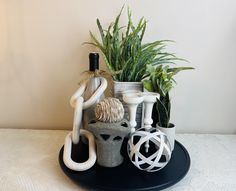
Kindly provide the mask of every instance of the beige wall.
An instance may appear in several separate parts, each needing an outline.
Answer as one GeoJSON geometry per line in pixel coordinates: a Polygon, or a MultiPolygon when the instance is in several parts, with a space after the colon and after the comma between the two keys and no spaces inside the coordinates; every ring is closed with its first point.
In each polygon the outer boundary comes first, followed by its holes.
{"type": "MultiPolygon", "coordinates": [[[[235,9],[236,4],[235,0],[203,0],[199,1],[189,0],[159,0],[131,1],[89,0],[85,1],[79,0],[0,0],[0,127],[5,128],[71,128],[73,116],[73,111],[68,102],[71,95],[76,89],[80,73],[87,68],[87,55],[93,48],[81,45],[85,41],[89,40],[88,30],[96,31],[95,19],[99,17],[105,25],[113,19],[125,2],[131,7],[135,20],[144,15],[149,21],[146,40],[165,39],[174,39],[177,43],[170,49],[191,61],[191,65],[197,68],[194,72],[181,73],[177,79],[178,84],[172,93],[173,101],[172,121],[177,124],[179,132],[214,132],[231,133],[236,132],[236,120],[234,116],[236,89],[235,83],[236,59],[236,13],[235,9]]],[[[126,18],[122,18],[123,23],[126,18]]]]}

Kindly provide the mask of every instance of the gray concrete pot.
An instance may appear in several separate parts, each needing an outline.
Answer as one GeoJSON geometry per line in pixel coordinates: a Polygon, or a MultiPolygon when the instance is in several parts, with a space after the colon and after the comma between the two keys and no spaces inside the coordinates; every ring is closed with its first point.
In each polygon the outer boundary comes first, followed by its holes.
{"type": "MultiPolygon", "coordinates": [[[[124,107],[125,113],[125,114],[124,118],[128,120],[129,118],[129,114],[127,105],[128,104],[124,103],[122,96],[123,97],[122,93],[128,91],[138,91],[143,92],[143,83],[141,82],[120,82],[114,81],[113,84],[113,95],[114,97],[119,99],[122,103],[124,107]]],[[[143,114],[143,105],[141,104],[139,104],[137,108],[136,119],[137,124],[136,129],[138,129],[142,127],[142,123],[143,117],[142,112],[143,114]]]]}
{"type": "Polygon", "coordinates": [[[106,167],[114,167],[120,165],[123,161],[123,157],[120,153],[122,143],[125,136],[126,136],[130,133],[131,129],[129,123],[125,118],[121,121],[116,123],[106,123],[94,120],[90,122],[88,126],[88,130],[94,134],[97,148],[97,161],[99,165],[106,167]]]}

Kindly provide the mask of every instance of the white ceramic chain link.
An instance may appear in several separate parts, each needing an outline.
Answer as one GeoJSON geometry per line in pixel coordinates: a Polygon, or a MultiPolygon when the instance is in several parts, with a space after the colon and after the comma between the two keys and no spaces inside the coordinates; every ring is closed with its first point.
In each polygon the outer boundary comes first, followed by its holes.
{"type": "Polygon", "coordinates": [[[73,131],[68,134],[65,139],[64,149],[63,160],[66,166],[72,170],[78,171],[82,171],[86,170],[90,168],[95,164],[96,160],[96,154],[95,147],[94,138],[93,134],[88,131],[81,129],[82,127],[82,118],[83,110],[87,109],[95,104],[97,100],[104,92],[107,87],[107,82],[105,78],[101,77],[99,77],[101,84],[91,97],[86,101],[84,103],[84,100],[82,96],[86,88],[86,82],[83,83],[71,98],[70,103],[73,108],[75,108],[74,114],[73,131]],[[88,139],[89,149],[89,156],[88,160],[82,163],[79,163],[75,162],[71,159],[72,143],[74,144],[78,144],[79,142],[80,135],[84,136],[88,139]]]}

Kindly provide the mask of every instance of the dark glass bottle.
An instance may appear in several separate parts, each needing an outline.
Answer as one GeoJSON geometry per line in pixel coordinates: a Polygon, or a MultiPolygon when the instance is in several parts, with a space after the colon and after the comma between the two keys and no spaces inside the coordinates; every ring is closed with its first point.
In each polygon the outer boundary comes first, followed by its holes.
{"type": "MultiPolygon", "coordinates": [[[[85,90],[83,97],[84,97],[84,101],[87,101],[94,93],[101,84],[100,78],[95,76],[93,77],[92,77],[88,80],[86,89],[85,90]]],[[[96,102],[94,105],[87,109],[83,111],[83,125],[86,130],[88,124],[91,120],[95,119],[95,107],[97,102],[104,98],[104,93],[96,102]]],[[[95,73],[96,70],[99,70],[99,54],[97,53],[90,53],[89,56],[89,71],[95,73]]]]}

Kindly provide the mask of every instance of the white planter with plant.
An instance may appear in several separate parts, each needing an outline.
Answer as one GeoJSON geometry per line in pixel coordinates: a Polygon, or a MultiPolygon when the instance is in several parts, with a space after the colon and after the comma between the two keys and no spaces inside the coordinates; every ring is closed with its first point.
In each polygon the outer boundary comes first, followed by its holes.
{"type": "Polygon", "coordinates": [[[156,92],[160,94],[160,98],[157,98],[157,100],[156,107],[153,108],[158,120],[157,119],[156,127],[166,134],[170,143],[173,152],[175,140],[175,125],[171,123],[170,122],[171,101],[170,100],[169,93],[172,88],[175,81],[173,77],[174,76],[179,72],[183,70],[185,70],[194,69],[191,67],[171,67],[168,65],[160,65],[156,67],[149,66],[147,70],[149,76],[148,79],[144,80],[144,85],[145,89],[151,92],[156,92]]]}
{"type": "Polygon", "coordinates": [[[175,128],[176,129],[174,124],[170,123],[168,128],[160,126],[158,124],[156,125],[157,129],[158,129],[162,132],[165,133],[169,141],[171,147],[171,151],[175,150],[174,149],[175,141],[175,130],[176,132],[175,128]]]}
{"type": "MultiPolygon", "coordinates": [[[[178,59],[172,54],[168,53],[164,51],[166,40],[162,40],[156,41],[149,43],[143,43],[143,38],[145,33],[147,21],[143,18],[141,18],[136,26],[133,23],[131,17],[131,12],[128,8],[128,22],[126,26],[123,23],[120,27],[119,21],[123,8],[122,9],[116,18],[107,28],[103,28],[98,18],[97,20],[97,24],[100,34],[100,39],[96,38],[96,37],[91,31],[90,33],[92,40],[89,44],[96,46],[102,53],[104,60],[111,75],[114,81],[113,90],[113,96],[119,98],[122,102],[121,96],[121,92],[128,90],[132,90],[143,91],[143,85],[142,80],[147,77],[146,72],[147,66],[150,65],[154,66],[160,64],[169,63],[173,60],[178,59]]],[[[142,111],[142,105],[138,106],[136,121],[137,119],[137,128],[141,127],[142,111]]],[[[127,116],[127,107],[125,106],[126,111],[125,116],[127,116]]]]}

